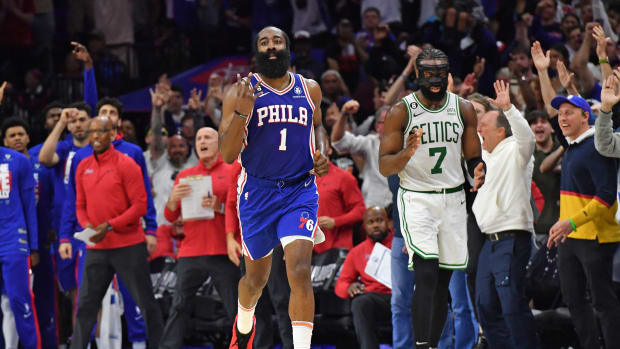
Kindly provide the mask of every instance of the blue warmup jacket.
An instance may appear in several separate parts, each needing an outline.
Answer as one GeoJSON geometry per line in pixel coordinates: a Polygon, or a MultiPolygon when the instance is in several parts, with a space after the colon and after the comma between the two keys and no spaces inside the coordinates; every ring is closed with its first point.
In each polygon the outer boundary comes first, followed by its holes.
{"type": "Polygon", "coordinates": [[[0,146],[0,256],[4,256],[17,254],[30,255],[30,251],[38,250],[38,236],[35,191],[35,183],[31,164],[27,157],[13,150],[0,146]]]}

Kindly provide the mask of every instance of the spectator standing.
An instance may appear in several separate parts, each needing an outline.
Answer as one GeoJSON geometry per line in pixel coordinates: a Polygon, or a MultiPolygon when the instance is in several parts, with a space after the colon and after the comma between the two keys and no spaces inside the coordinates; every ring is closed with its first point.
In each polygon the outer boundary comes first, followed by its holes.
{"type": "Polygon", "coordinates": [[[376,332],[376,326],[383,321],[390,322],[390,289],[365,272],[369,257],[376,243],[380,243],[391,250],[393,234],[388,227],[387,213],[384,208],[375,207],[367,208],[364,214],[364,228],[367,234],[367,239],[355,247],[348,253],[335,286],[336,295],[345,299],[351,298],[351,310],[357,338],[361,349],[379,349],[379,343],[376,332]]]}
{"type": "MultiPolygon", "coordinates": [[[[350,132],[345,130],[345,125],[348,119],[347,115],[338,114],[340,117],[333,127],[330,136],[333,148],[339,153],[343,154],[347,153],[353,156],[358,155],[364,158],[364,165],[361,171],[361,176],[364,180],[361,190],[364,197],[364,201],[367,207],[375,206],[382,207],[387,207],[391,202],[391,196],[386,178],[379,172],[378,161],[378,152],[380,141],[383,135],[383,126],[387,111],[379,117],[375,123],[375,129],[376,133],[371,133],[365,136],[360,135],[356,136],[350,132]]],[[[344,114],[356,114],[360,104],[351,102],[348,106],[343,106],[343,110],[344,114]]]]}
{"type": "Polygon", "coordinates": [[[533,215],[530,204],[533,157],[536,139],[532,131],[518,110],[511,104],[509,94],[509,85],[497,80],[495,87],[497,98],[491,102],[502,109],[488,112],[482,117],[478,126],[478,131],[483,141],[482,146],[487,152],[484,159],[487,166],[485,184],[478,192],[472,208],[481,231],[487,236],[479,256],[476,278],[476,302],[482,327],[490,346],[500,348],[540,348],[534,321],[525,292],[525,278],[526,268],[531,252],[531,235],[533,231],[533,215]]]}
{"type": "Polygon", "coordinates": [[[178,134],[168,137],[167,150],[164,146],[162,134],[162,121],[164,113],[163,107],[170,98],[175,98],[176,92],[171,92],[164,84],[158,84],[155,91],[151,91],[153,107],[151,121],[151,131],[153,138],[149,148],[151,158],[150,160],[153,171],[149,174],[151,178],[154,192],[154,197],[155,209],[157,213],[157,225],[170,223],[165,218],[163,213],[176,177],[180,171],[196,165],[195,157],[188,160],[188,156],[190,149],[185,138],[178,134]]]}
{"type": "Polygon", "coordinates": [[[534,230],[537,235],[548,235],[549,230],[559,217],[560,207],[560,168],[555,168],[546,172],[541,171],[542,161],[549,157],[558,158],[562,155],[563,149],[554,137],[553,130],[550,123],[548,115],[545,111],[534,111],[527,114],[526,118],[536,138],[536,148],[534,152],[534,166],[532,179],[543,195],[545,204],[534,226],[534,230]]]}
{"type": "Polygon", "coordinates": [[[187,220],[183,223],[185,236],[179,250],[176,268],[177,282],[171,312],[163,332],[161,348],[181,348],[189,319],[194,296],[207,277],[211,276],[224,305],[228,318],[228,322],[232,324],[236,311],[237,292],[236,287],[240,277],[239,269],[228,259],[225,235],[225,205],[233,171],[232,166],[224,163],[218,150],[218,132],[211,128],[201,128],[196,135],[196,152],[200,160],[199,164],[180,172],[176,179],[164,213],[167,220],[174,223],[181,216],[181,199],[191,193],[192,188],[189,184],[179,181],[183,178],[199,176],[211,176],[213,194],[202,198],[202,206],[210,208],[214,211],[214,217],[210,219],[187,220]]]}
{"type": "MultiPolygon", "coordinates": [[[[569,143],[563,157],[560,202],[560,220],[550,228],[548,246],[558,245],[558,266],[563,299],[567,304],[571,313],[571,317],[582,346],[586,348],[596,348],[600,346],[598,333],[597,318],[600,322],[605,347],[612,347],[620,342],[620,334],[615,327],[620,321],[620,304],[614,292],[612,281],[612,261],[620,239],[620,228],[615,217],[618,205],[617,200],[617,160],[600,155],[595,148],[595,130],[588,125],[590,113],[588,103],[581,97],[571,95],[567,97],[557,96],[551,102],[552,107],[558,110],[558,121],[563,135],[569,143]],[[587,300],[585,295],[589,287],[592,301],[587,300]]],[[[610,109],[608,97],[605,97],[606,102],[602,110],[607,113],[610,109]]],[[[607,93],[614,93],[616,81],[614,87],[606,85],[607,93]]],[[[605,83],[612,83],[613,79],[608,79],[605,83]]]]}

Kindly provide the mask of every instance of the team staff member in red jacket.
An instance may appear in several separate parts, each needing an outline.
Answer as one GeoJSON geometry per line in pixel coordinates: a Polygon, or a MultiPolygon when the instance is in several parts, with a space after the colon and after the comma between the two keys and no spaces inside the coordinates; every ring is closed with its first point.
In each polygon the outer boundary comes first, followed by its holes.
{"type": "MultiPolygon", "coordinates": [[[[330,161],[329,164],[329,172],[325,175],[316,179],[319,196],[318,221],[320,227],[324,233],[326,240],[322,243],[314,246],[314,253],[321,253],[333,248],[345,248],[349,250],[353,248],[353,226],[357,223],[362,221],[364,213],[366,209],[363,197],[357,183],[356,179],[348,172],[339,168],[330,161]]],[[[332,150],[329,144],[326,145],[328,155],[331,155],[332,150]]]]}
{"type": "Polygon", "coordinates": [[[114,149],[112,142],[114,138],[113,125],[107,117],[96,117],[89,123],[89,141],[94,151],[93,155],[85,159],[78,165],[76,175],[76,215],[81,226],[94,229],[97,233],[89,239],[96,245],[87,247],[84,268],[84,273],[79,296],[76,321],[71,349],[87,349],[102,299],[115,273],[124,281],[132,297],[137,303],[146,322],[149,348],[158,348],[163,326],[163,319],[159,308],[153,296],[147,260],[148,254],[140,218],[146,213],[147,207],[146,193],[140,168],[132,159],[114,149]]]}
{"type": "Polygon", "coordinates": [[[364,272],[375,243],[380,243],[391,249],[393,234],[388,227],[388,219],[385,209],[377,207],[369,207],[364,214],[364,228],[367,233],[368,238],[350,251],[346,258],[335,287],[335,294],[342,298],[352,298],[351,309],[357,339],[362,349],[379,349],[379,343],[375,331],[376,324],[381,321],[387,322],[391,320],[390,300],[391,290],[364,272]]]}
{"type": "Polygon", "coordinates": [[[203,197],[202,206],[212,208],[215,214],[213,219],[188,220],[184,222],[184,238],[179,250],[176,268],[177,282],[171,312],[165,327],[160,348],[178,348],[182,346],[186,327],[191,313],[192,299],[209,274],[213,279],[217,290],[222,299],[224,307],[232,325],[237,311],[237,287],[240,277],[240,269],[228,259],[225,233],[225,204],[233,173],[232,165],[226,164],[222,159],[218,149],[218,132],[211,128],[203,127],[196,134],[195,148],[199,161],[198,165],[181,171],[177,177],[164,212],[167,221],[175,222],[181,215],[181,199],[191,193],[191,185],[179,182],[181,178],[193,176],[211,176],[213,195],[203,197]]]}

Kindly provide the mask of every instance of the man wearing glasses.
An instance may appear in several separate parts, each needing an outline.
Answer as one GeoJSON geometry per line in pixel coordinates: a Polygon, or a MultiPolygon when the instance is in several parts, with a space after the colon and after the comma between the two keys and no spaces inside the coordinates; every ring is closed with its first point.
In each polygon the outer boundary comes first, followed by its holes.
{"type": "Polygon", "coordinates": [[[115,134],[109,119],[105,117],[97,117],[91,121],[89,128],[89,142],[95,153],[79,163],[75,176],[76,190],[76,213],[80,226],[94,229],[97,233],[89,239],[95,245],[87,247],[73,339],[71,348],[87,348],[102,299],[115,273],[122,279],[144,316],[147,328],[149,346],[157,348],[163,327],[163,319],[152,294],[144,233],[140,219],[147,212],[147,198],[140,167],[131,159],[115,149],[112,143],[115,134]]]}

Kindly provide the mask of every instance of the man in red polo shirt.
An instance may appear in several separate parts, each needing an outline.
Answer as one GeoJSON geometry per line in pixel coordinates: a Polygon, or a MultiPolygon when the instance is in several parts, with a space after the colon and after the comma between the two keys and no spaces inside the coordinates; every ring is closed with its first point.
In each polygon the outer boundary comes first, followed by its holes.
{"type": "Polygon", "coordinates": [[[389,322],[391,318],[390,302],[391,290],[364,272],[375,243],[380,243],[391,249],[393,234],[388,227],[388,219],[385,209],[377,207],[369,207],[364,214],[364,228],[367,233],[368,238],[350,251],[346,258],[342,268],[340,276],[336,283],[335,290],[336,295],[342,298],[352,298],[351,309],[357,338],[361,349],[378,349],[379,345],[375,330],[376,324],[382,321],[389,322]]]}
{"type": "Polygon", "coordinates": [[[115,273],[123,280],[131,295],[138,305],[146,322],[149,346],[157,349],[163,326],[163,319],[158,305],[153,296],[148,264],[148,254],[145,242],[145,235],[140,218],[145,215],[147,208],[147,199],[141,170],[134,160],[114,149],[112,143],[115,133],[111,121],[106,117],[98,117],[91,120],[89,127],[89,141],[94,153],[79,163],[76,173],[76,215],[81,226],[94,229],[97,233],[89,239],[96,244],[87,248],[84,266],[84,274],[79,297],[76,321],[71,349],[87,348],[102,300],[115,273]]]}
{"type": "Polygon", "coordinates": [[[197,176],[210,176],[212,181],[213,195],[203,197],[202,206],[212,208],[214,212],[214,219],[184,220],[184,238],[179,250],[176,269],[177,283],[170,316],[166,323],[160,348],[181,348],[185,332],[185,327],[191,313],[192,298],[208,276],[212,277],[223,303],[231,324],[232,324],[237,311],[237,287],[240,277],[240,269],[228,259],[225,226],[225,205],[230,184],[234,175],[232,165],[224,163],[218,150],[218,132],[212,128],[204,127],[196,132],[195,150],[199,159],[199,164],[179,172],[163,214],[168,221],[175,222],[181,215],[181,199],[191,193],[191,185],[179,182],[181,178],[197,176]]]}
{"type": "MultiPolygon", "coordinates": [[[[318,221],[320,227],[324,233],[326,240],[322,243],[314,246],[314,253],[321,253],[333,248],[345,248],[349,250],[353,248],[353,228],[355,224],[362,221],[364,213],[366,209],[363,197],[357,183],[356,179],[348,172],[339,168],[330,161],[329,166],[329,170],[327,174],[316,179],[319,196],[318,221]]],[[[333,152],[328,142],[326,145],[328,157],[333,152]]]]}

